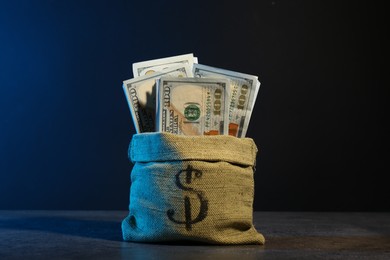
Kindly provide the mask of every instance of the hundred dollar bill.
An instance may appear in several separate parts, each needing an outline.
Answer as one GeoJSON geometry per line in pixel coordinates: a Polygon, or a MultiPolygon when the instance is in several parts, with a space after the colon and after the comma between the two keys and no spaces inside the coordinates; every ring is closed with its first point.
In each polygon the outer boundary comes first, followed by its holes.
{"type": "Polygon", "coordinates": [[[211,135],[228,134],[229,81],[225,79],[174,78],[161,77],[157,88],[158,102],[156,122],[159,132],[168,132],[176,134],[189,135],[211,135]]]}
{"type": "Polygon", "coordinates": [[[192,55],[194,54],[183,54],[185,55],[181,55],[164,58],[157,59],[133,63],[132,67],[133,69],[133,74],[134,78],[165,69],[170,67],[175,66],[182,64],[186,64],[190,67],[191,71],[193,66],[194,62],[197,62],[197,58],[192,55]]]}
{"type": "Polygon", "coordinates": [[[229,114],[229,135],[237,137],[245,137],[248,127],[250,119],[254,106],[257,94],[260,87],[260,83],[257,76],[241,73],[223,69],[208,66],[199,64],[194,64],[193,69],[194,76],[200,78],[224,78],[230,80],[230,100],[228,116],[229,114]]]}
{"type": "Polygon", "coordinates": [[[124,81],[123,82],[123,87],[134,123],[137,133],[150,132],[156,131],[155,123],[156,105],[156,80],[163,76],[176,77],[192,77],[193,75],[191,70],[186,64],[182,64],[167,69],[124,81]]]}

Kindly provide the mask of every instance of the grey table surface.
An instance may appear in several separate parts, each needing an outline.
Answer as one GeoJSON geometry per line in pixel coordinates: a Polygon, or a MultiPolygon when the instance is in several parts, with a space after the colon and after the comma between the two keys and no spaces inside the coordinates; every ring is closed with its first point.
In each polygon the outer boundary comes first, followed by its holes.
{"type": "Polygon", "coordinates": [[[121,235],[121,220],[127,215],[127,211],[4,211],[0,212],[0,259],[390,259],[390,213],[381,212],[254,212],[254,224],[257,230],[266,237],[266,245],[222,246],[184,243],[180,244],[151,244],[123,242],[121,235]]]}

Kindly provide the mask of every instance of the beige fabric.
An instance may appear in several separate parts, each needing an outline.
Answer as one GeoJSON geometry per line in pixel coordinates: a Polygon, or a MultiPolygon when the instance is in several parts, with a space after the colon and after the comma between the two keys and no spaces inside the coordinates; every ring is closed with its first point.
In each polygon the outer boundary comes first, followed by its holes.
{"type": "Polygon", "coordinates": [[[129,151],[129,155],[134,164],[131,175],[131,186],[129,214],[122,222],[123,240],[147,242],[189,240],[217,244],[264,244],[264,237],[256,231],[252,221],[254,188],[253,169],[255,163],[257,148],[252,139],[246,138],[237,138],[230,136],[184,136],[165,133],[144,133],[133,136],[129,151]]]}

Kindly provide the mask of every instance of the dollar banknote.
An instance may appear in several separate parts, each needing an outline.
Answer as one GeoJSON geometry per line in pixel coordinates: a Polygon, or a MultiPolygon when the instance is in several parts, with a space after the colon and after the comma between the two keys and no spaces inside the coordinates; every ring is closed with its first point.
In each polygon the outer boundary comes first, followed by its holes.
{"type": "Polygon", "coordinates": [[[189,135],[211,135],[228,134],[228,118],[229,94],[229,81],[225,79],[211,79],[189,78],[174,78],[162,77],[159,81],[157,89],[158,101],[156,124],[159,132],[168,132],[176,134],[189,135]]]}
{"type": "Polygon", "coordinates": [[[156,59],[145,61],[133,63],[133,66],[132,64],[134,78],[158,71],[161,71],[170,67],[175,66],[182,64],[185,64],[189,66],[191,70],[193,65],[198,59],[191,54],[183,54],[185,55],[181,55],[164,58],[156,59]]]}
{"type": "Polygon", "coordinates": [[[228,115],[229,125],[229,135],[237,137],[245,137],[258,92],[260,87],[260,83],[257,76],[242,73],[213,67],[194,63],[193,68],[194,77],[201,78],[213,78],[228,79],[230,82],[230,99],[228,115]]]}
{"type": "Polygon", "coordinates": [[[156,131],[155,121],[156,109],[156,80],[163,76],[168,77],[193,77],[191,69],[185,64],[180,64],[161,71],[155,72],[142,76],[124,81],[123,82],[123,87],[134,123],[137,133],[150,132],[156,131]]]}

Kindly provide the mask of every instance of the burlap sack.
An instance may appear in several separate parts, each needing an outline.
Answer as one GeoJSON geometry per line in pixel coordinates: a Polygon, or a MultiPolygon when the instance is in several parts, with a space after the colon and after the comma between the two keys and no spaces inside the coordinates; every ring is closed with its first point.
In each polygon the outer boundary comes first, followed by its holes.
{"type": "Polygon", "coordinates": [[[123,239],[127,241],[148,242],[181,241],[194,241],[217,244],[264,244],[264,237],[256,231],[252,221],[254,188],[253,171],[257,150],[255,143],[249,138],[237,138],[230,136],[184,136],[165,133],[145,133],[133,135],[129,151],[129,156],[134,165],[131,174],[131,185],[129,214],[122,222],[123,239]]]}

